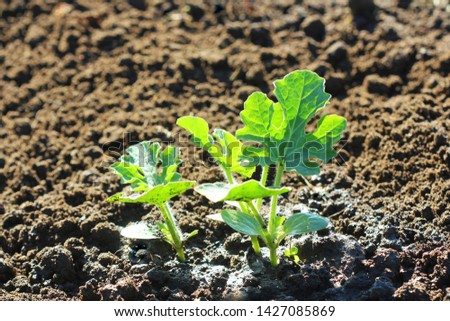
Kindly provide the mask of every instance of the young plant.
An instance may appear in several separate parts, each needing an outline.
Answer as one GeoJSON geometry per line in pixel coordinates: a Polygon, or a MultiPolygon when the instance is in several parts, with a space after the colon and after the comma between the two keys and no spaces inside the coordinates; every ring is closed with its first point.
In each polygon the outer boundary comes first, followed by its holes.
{"type": "Polygon", "coordinates": [[[245,126],[237,131],[236,137],[229,133],[230,140],[218,139],[220,144],[219,148],[215,147],[206,122],[198,117],[183,117],[177,122],[193,136],[193,142],[207,151],[215,158],[224,171],[228,184],[221,183],[205,184],[196,187],[195,190],[214,202],[227,202],[238,207],[238,210],[223,209],[219,218],[236,231],[251,236],[253,247],[258,254],[260,250],[258,238],[264,242],[270,251],[270,261],[273,266],[278,266],[277,248],[287,235],[298,235],[324,229],[330,224],[327,219],[318,215],[307,213],[296,213],[286,218],[277,214],[278,195],[288,192],[288,188],[280,187],[284,171],[294,171],[303,176],[318,174],[320,170],[320,163],[327,162],[337,155],[333,145],[339,141],[346,126],[346,119],[336,115],[325,115],[319,120],[315,131],[307,132],[306,126],[313,117],[329,103],[330,95],[324,91],[325,80],[313,72],[305,70],[298,70],[275,82],[274,93],[279,102],[273,102],[264,93],[256,92],[249,96],[240,115],[245,126]],[[235,181],[233,173],[243,173],[243,168],[251,168],[245,177],[254,172],[256,165],[262,168],[260,181],[250,180],[240,184],[235,181]],[[266,197],[272,198],[268,218],[261,211],[262,199],[266,197]],[[276,167],[276,174],[272,186],[266,187],[270,165],[276,167]],[[232,141],[232,147],[226,144],[232,141]]]}
{"type": "Polygon", "coordinates": [[[120,192],[107,199],[108,202],[141,203],[145,203],[155,205],[159,208],[163,218],[163,222],[158,222],[156,227],[150,224],[145,225],[137,224],[126,227],[122,232],[123,236],[136,239],[146,239],[159,238],[154,231],[158,228],[162,233],[163,239],[174,248],[180,261],[185,261],[185,257],[183,249],[183,242],[189,238],[197,234],[197,230],[192,232],[186,236],[182,234],[177,225],[168,202],[172,198],[181,194],[195,185],[195,181],[180,181],[181,175],[177,172],[177,168],[181,162],[179,159],[179,150],[175,147],[169,146],[162,151],[159,143],[153,143],[148,140],[132,146],[127,149],[128,155],[121,156],[120,161],[110,166],[121,179],[121,183],[130,185],[130,190],[126,192],[120,192]]]}
{"type": "Polygon", "coordinates": [[[294,246],[290,246],[289,248],[284,251],[284,255],[288,258],[293,260],[294,263],[298,264],[300,260],[300,259],[298,255],[298,248],[294,246]]]}

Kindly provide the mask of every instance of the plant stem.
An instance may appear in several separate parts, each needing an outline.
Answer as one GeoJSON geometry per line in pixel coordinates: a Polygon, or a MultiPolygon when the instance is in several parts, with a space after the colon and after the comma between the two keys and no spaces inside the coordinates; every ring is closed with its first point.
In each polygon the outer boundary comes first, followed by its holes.
{"type": "MultiPolygon", "coordinates": [[[[265,186],[267,181],[269,170],[270,165],[265,165],[267,166],[263,166],[261,175],[260,182],[263,186],[265,186]]],[[[261,198],[257,200],[256,207],[258,210],[258,212],[261,208],[262,203],[263,199],[261,198]]]]}
{"type": "Polygon", "coordinates": [[[265,228],[265,223],[258,210],[253,203],[254,202],[248,201],[247,204],[249,208],[252,215],[257,219],[260,224],[262,228],[265,228]]]}
{"type": "Polygon", "coordinates": [[[270,260],[271,264],[273,267],[277,267],[278,266],[278,262],[277,251],[276,252],[277,246],[275,245],[271,245],[270,247],[269,245],[270,256],[270,260]]]}
{"type": "MultiPolygon", "coordinates": [[[[268,225],[268,231],[272,236],[275,228],[276,220],[276,211],[277,207],[278,197],[277,195],[273,195],[271,201],[271,207],[268,225]]],[[[282,175],[284,171],[284,166],[282,162],[282,160],[278,160],[278,162],[276,170],[276,174],[274,182],[273,187],[277,188],[281,186],[282,175]]]]}
{"type": "Polygon", "coordinates": [[[251,238],[252,246],[256,254],[260,254],[261,252],[261,250],[258,238],[257,236],[251,236],[251,238]]]}
{"type": "MultiPolygon", "coordinates": [[[[251,238],[252,246],[256,254],[260,254],[261,251],[259,241],[257,236],[250,236],[251,238]]],[[[222,169],[224,173],[225,177],[229,183],[230,184],[234,184],[235,182],[232,174],[230,169],[222,166],[222,169]]],[[[248,213],[248,210],[245,203],[241,202],[239,202],[240,207],[242,212],[248,213]]]]}
{"type": "Polygon", "coordinates": [[[182,245],[182,237],[181,233],[177,227],[175,223],[175,219],[169,207],[167,201],[160,206],[158,206],[166,223],[166,225],[169,231],[173,241],[173,243],[171,243],[176,251],[179,259],[182,262],[186,261],[182,245]]]}
{"type": "MultiPolygon", "coordinates": [[[[246,204],[248,208],[250,213],[257,219],[262,228],[265,228],[265,224],[264,221],[259,212],[256,208],[252,201],[250,201],[246,204]]],[[[254,250],[256,254],[260,254],[261,251],[259,241],[257,236],[251,236],[252,245],[254,250]]]]}
{"type": "Polygon", "coordinates": [[[235,182],[232,174],[230,169],[223,166],[222,165],[222,169],[224,173],[224,175],[227,180],[229,184],[234,184],[235,182]]]}

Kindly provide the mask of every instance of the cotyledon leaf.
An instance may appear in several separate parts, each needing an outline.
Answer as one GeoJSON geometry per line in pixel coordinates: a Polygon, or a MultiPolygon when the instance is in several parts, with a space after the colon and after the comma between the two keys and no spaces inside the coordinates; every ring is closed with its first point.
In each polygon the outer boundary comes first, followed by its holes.
{"type": "Polygon", "coordinates": [[[259,182],[255,180],[249,180],[240,184],[211,183],[203,184],[196,187],[195,191],[208,198],[211,202],[230,201],[242,201],[247,202],[256,199],[277,195],[289,192],[290,188],[269,188],[264,186],[259,182]]]}
{"type": "Polygon", "coordinates": [[[312,232],[320,230],[326,228],[330,222],[326,218],[318,215],[307,213],[297,213],[287,218],[284,224],[284,230],[285,234],[298,235],[312,232]]]}
{"type": "Polygon", "coordinates": [[[108,202],[112,202],[116,201],[128,203],[143,203],[159,205],[170,199],[183,193],[197,183],[193,181],[180,181],[178,182],[170,182],[165,185],[158,185],[148,190],[143,193],[134,193],[130,195],[124,196],[122,192],[116,194],[107,199],[108,202]]]}
{"type": "Polygon", "coordinates": [[[240,211],[234,210],[222,210],[221,214],[223,221],[233,229],[243,234],[252,236],[255,235],[264,235],[264,231],[260,224],[256,218],[240,211]]]}
{"type": "Polygon", "coordinates": [[[150,225],[144,222],[140,222],[138,223],[132,224],[125,227],[121,230],[121,235],[124,237],[133,239],[146,240],[157,239],[161,238],[159,231],[159,228],[155,225],[150,225]]]}

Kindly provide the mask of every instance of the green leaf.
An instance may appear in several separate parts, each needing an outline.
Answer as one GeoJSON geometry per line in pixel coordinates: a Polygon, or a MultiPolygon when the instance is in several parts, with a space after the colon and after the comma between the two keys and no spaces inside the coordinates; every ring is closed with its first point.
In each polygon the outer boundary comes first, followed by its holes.
{"type": "Polygon", "coordinates": [[[145,203],[149,204],[160,205],[174,197],[179,195],[189,189],[197,183],[193,181],[181,181],[179,182],[171,182],[164,185],[157,185],[156,187],[152,187],[143,193],[134,193],[130,195],[126,196],[121,192],[114,195],[107,199],[108,202],[113,202],[115,201],[127,203],[145,203]]]}
{"type": "Polygon", "coordinates": [[[187,240],[197,235],[198,234],[198,230],[195,230],[186,235],[185,240],[187,240]]]}
{"type": "Polygon", "coordinates": [[[219,164],[225,168],[229,168],[233,172],[239,173],[245,177],[250,177],[253,173],[256,167],[248,166],[243,166],[246,164],[241,164],[241,159],[243,147],[242,143],[233,135],[227,131],[220,129],[215,129],[213,134],[216,139],[218,144],[216,144],[214,138],[209,133],[209,127],[206,121],[200,117],[186,116],[178,119],[177,124],[191,134],[193,143],[207,151],[219,164]]]}
{"type": "Polygon", "coordinates": [[[293,125],[300,124],[305,127],[308,120],[312,118],[317,111],[325,106],[331,97],[332,96],[324,91],[325,80],[312,71],[304,70],[299,70],[288,74],[283,79],[275,81],[274,84],[275,88],[274,93],[284,110],[287,121],[289,122],[287,127],[291,131],[295,129],[293,125]]]}
{"type": "Polygon", "coordinates": [[[243,157],[253,165],[264,165],[276,164],[279,159],[283,160],[286,170],[294,170],[306,177],[318,173],[320,162],[327,162],[336,155],[333,145],[339,141],[346,126],[346,122],[344,118],[335,115],[325,116],[320,119],[316,131],[311,133],[306,133],[306,127],[309,121],[323,108],[327,105],[331,95],[324,91],[325,80],[313,72],[305,70],[299,70],[291,73],[282,79],[274,82],[275,88],[274,93],[279,103],[274,103],[262,93],[254,93],[247,100],[241,113],[242,120],[245,126],[237,132],[237,137],[246,140],[254,140],[262,145],[256,148],[246,148],[243,157]]]}
{"type": "Polygon", "coordinates": [[[265,138],[271,136],[279,139],[283,137],[285,125],[283,110],[279,104],[275,104],[264,94],[259,92],[255,92],[248,97],[244,104],[244,109],[240,114],[242,121],[246,126],[243,128],[237,131],[237,135],[241,138],[248,140],[253,140],[263,142],[265,138]]]}
{"type": "Polygon", "coordinates": [[[204,119],[200,117],[190,116],[186,116],[178,119],[177,121],[177,125],[183,128],[191,135],[192,135],[192,139],[193,143],[202,148],[208,150],[210,145],[211,145],[215,142],[209,133],[209,128],[208,124],[204,119]]]}
{"type": "Polygon", "coordinates": [[[240,184],[211,183],[203,184],[196,187],[195,191],[208,198],[211,202],[230,201],[242,201],[247,202],[252,200],[286,193],[291,189],[287,188],[269,188],[264,186],[259,182],[255,180],[249,180],[240,184]]]}
{"type": "Polygon", "coordinates": [[[135,145],[131,146],[127,149],[128,154],[121,157],[120,162],[111,165],[111,167],[121,179],[122,184],[130,184],[133,194],[125,196],[121,192],[107,199],[111,202],[113,201],[139,203],[159,204],[182,193],[194,185],[194,182],[179,182],[181,175],[176,171],[181,162],[179,159],[179,152],[177,148],[169,145],[166,149],[162,150],[159,143],[153,143],[149,141],[144,141],[135,145]]]}
{"type": "Polygon", "coordinates": [[[245,177],[251,177],[251,176],[255,170],[254,166],[249,167],[241,165],[241,159],[243,148],[243,144],[233,135],[227,131],[220,129],[215,129],[213,135],[215,136],[221,147],[222,152],[221,153],[222,156],[215,158],[223,167],[228,168],[232,171],[240,174],[245,177]]]}
{"type": "Polygon", "coordinates": [[[147,188],[147,184],[144,177],[142,173],[142,169],[138,166],[133,164],[122,162],[118,162],[111,165],[111,167],[116,173],[120,178],[122,184],[131,184],[132,188],[136,190],[143,190],[147,188]]]}
{"type": "Polygon", "coordinates": [[[263,236],[264,232],[262,228],[257,219],[252,216],[247,214],[240,211],[232,210],[222,210],[221,215],[224,222],[236,231],[246,235],[258,235],[263,236]]]}
{"type": "Polygon", "coordinates": [[[285,234],[298,235],[312,232],[320,230],[326,228],[330,222],[325,218],[318,215],[307,213],[297,213],[287,218],[285,222],[284,227],[285,234]]]}
{"type": "Polygon", "coordinates": [[[284,253],[286,257],[291,258],[293,259],[295,263],[298,263],[299,261],[298,252],[298,248],[294,246],[285,250],[284,253]]]}

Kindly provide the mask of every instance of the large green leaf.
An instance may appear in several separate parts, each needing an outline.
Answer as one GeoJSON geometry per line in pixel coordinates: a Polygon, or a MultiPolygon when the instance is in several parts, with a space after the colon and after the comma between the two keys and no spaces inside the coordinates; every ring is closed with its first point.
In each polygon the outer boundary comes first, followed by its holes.
{"type": "Polygon", "coordinates": [[[336,155],[333,145],[339,141],[346,126],[345,118],[334,115],[324,116],[319,120],[316,132],[306,133],[306,127],[308,123],[328,102],[331,96],[324,91],[325,80],[313,72],[305,70],[299,70],[291,73],[282,79],[274,82],[275,88],[274,93],[279,103],[274,103],[262,93],[255,93],[250,96],[244,105],[244,110],[240,113],[245,127],[237,131],[237,138],[256,141],[262,145],[258,148],[248,148],[244,154],[244,158],[254,164],[264,165],[275,164],[282,159],[287,170],[294,170],[305,176],[319,173],[319,162],[327,162],[336,155]]]}
{"type": "Polygon", "coordinates": [[[211,183],[203,184],[196,187],[194,190],[206,197],[212,202],[231,201],[242,201],[247,202],[252,200],[286,193],[291,189],[287,188],[270,188],[264,186],[259,182],[255,180],[249,180],[240,184],[211,183]]]}
{"type": "Polygon", "coordinates": [[[209,128],[208,124],[204,119],[200,117],[190,116],[186,116],[178,119],[177,121],[177,125],[185,129],[192,137],[192,141],[198,146],[208,151],[210,145],[211,145],[215,142],[209,133],[209,128]]]}
{"type": "Polygon", "coordinates": [[[116,194],[107,199],[108,202],[112,202],[117,201],[127,203],[143,203],[159,205],[169,200],[174,197],[179,195],[189,189],[197,183],[193,181],[181,181],[179,182],[170,182],[164,185],[158,185],[149,189],[142,193],[134,193],[130,195],[125,196],[122,192],[116,194]]]}
{"type": "Polygon", "coordinates": [[[326,228],[330,222],[326,218],[318,215],[307,213],[296,213],[286,219],[284,226],[284,230],[285,234],[298,235],[312,232],[320,230],[326,228]]]}
{"type": "Polygon", "coordinates": [[[256,218],[240,211],[234,210],[222,210],[221,215],[224,222],[236,231],[246,235],[258,235],[263,236],[264,232],[262,227],[256,218]]]}

